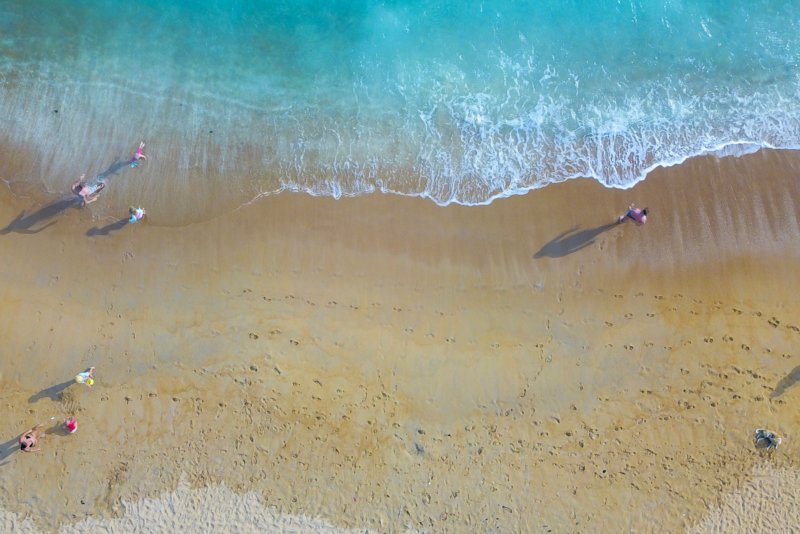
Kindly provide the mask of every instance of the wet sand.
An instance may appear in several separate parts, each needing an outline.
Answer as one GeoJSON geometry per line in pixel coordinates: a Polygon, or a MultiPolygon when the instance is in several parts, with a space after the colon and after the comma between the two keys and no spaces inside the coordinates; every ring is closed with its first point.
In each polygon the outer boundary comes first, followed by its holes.
{"type": "MultiPolygon", "coordinates": [[[[337,200],[281,193],[218,218],[182,227],[163,227],[151,221],[87,237],[89,229],[114,223],[70,207],[27,227],[24,216],[0,235],[2,382],[0,413],[7,429],[0,458],[0,506],[43,529],[145,512],[133,504],[177,489],[182,478],[192,489],[224,485],[240,495],[254,491],[277,517],[306,516],[340,528],[446,531],[675,531],[696,526],[712,530],[718,508],[749,489],[753,470],[767,468],[797,478],[796,445],[800,319],[796,297],[800,270],[799,153],[765,151],[741,158],[698,158],[655,172],[631,191],[606,190],[590,180],[573,181],[480,207],[438,207],[425,200],[379,195],[337,200]],[[18,434],[38,421],[76,415],[80,428],[75,435],[48,435],[37,455],[12,452],[18,434]],[[632,200],[652,211],[646,226],[611,224],[632,200]],[[755,451],[750,436],[763,426],[785,438],[778,452],[755,451]],[[90,364],[98,367],[94,388],[65,383],[90,364]]],[[[55,201],[0,189],[0,225],[55,201]]],[[[211,490],[190,501],[198,520],[228,502],[211,490]]]]}

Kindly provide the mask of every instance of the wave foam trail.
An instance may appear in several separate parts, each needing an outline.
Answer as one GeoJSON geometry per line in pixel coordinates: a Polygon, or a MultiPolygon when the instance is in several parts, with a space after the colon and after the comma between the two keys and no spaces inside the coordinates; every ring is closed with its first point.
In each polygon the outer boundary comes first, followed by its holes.
{"type": "Polygon", "coordinates": [[[0,7],[6,37],[0,41],[0,114],[5,120],[1,141],[32,153],[26,176],[4,177],[41,183],[46,191],[60,191],[80,174],[104,168],[145,138],[153,157],[131,179],[114,180],[106,196],[126,207],[136,197],[150,202],[154,220],[160,203],[178,220],[209,215],[264,195],[286,190],[336,197],[380,191],[426,197],[439,204],[478,204],[578,177],[592,177],[607,187],[630,188],[653,170],[701,154],[736,155],[761,147],[800,148],[800,23],[791,8],[764,0],[732,1],[724,5],[670,5],[648,0],[602,9],[559,2],[517,2],[495,6],[434,0],[401,3],[302,0],[292,3],[199,0],[190,7],[167,0],[117,7],[95,0],[84,0],[41,19],[34,4],[12,0],[0,7]],[[65,33],[58,19],[89,30],[65,33]]]}

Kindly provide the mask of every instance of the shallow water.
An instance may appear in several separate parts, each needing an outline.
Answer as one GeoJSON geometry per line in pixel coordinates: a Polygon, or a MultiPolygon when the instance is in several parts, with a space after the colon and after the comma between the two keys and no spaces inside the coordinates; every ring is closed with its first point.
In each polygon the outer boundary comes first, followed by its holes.
{"type": "Polygon", "coordinates": [[[30,163],[12,175],[0,165],[0,179],[36,183],[52,195],[64,191],[80,173],[99,174],[128,157],[142,138],[148,142],[149,161],[135,170],[125,168],[111,177],[106,202],[92,205],[97,214],[110,215],[133,203],[147,204],[152,220],[174,225],[206,218],[263,195],[285,190],[332,196],[353,195],[377,190],[429,197],[437,203],[477,204],[575,177],[590,176],[611,187],[631,187],[655,166],[672,164],[699,153],[751,151],[762,146],[789,148],[800,147],[800,22],[795,1],[661,2],[514,2],[499,7],[477,1],[244,1],[201,0],[190,4],[165,0],[123,3],[95,0],[69,2],[10,0],[0,6],[0,111],[4,120],[0,141],[31,151],[30,163]]]}

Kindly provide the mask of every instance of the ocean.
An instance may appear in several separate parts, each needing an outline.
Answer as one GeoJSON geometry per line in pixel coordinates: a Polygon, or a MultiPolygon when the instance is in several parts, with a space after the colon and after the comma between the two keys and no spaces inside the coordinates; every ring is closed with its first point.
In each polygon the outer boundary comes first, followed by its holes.
{"type": "Polygon", "coordinates": [[[0,177],[14,189],[39,191],[43,199],[64,193],[79,175],[104,176],[110,185],[92,209],[99,217],[112,217],[130,204],[143,204],[154,223],[177,225],[210,218],[267,195],[288,192],[337,197],[379,192],[425,197],[440,205],[477,205],[578,177],[590,177],[609,187],[630,188],[658,166],[672,165],[699,154],[735,155],[764,148],[800,148],[800,1],[687,1],[675,0],[586,1],[564,0],[497,2],[468,1],[276,0],[115,1],[111,0],[4,0],[0,7],[0,140],[19,161],[13,168],[0,161],[0,177]],[[136,169],[116,164],[128,160],[141,139],[147,142],[148,159],[136,169]]]}

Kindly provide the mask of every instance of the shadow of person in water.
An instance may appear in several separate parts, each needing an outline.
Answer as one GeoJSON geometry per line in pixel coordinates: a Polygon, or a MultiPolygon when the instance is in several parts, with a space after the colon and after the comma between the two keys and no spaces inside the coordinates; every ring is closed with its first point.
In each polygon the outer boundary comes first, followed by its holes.
{"type": "Polygon", "coordinates": [[[113,163],[104,171],[96,176],[95,179],[105,181],[109,177],[118,173],[118,171],[125,167],[129,166],[132,162],[129,160],[120,160],[113,163]]]}
{"type": "Polygon", "coordinates": [[[773,398],[777,397],[781,395],[788,389],[798,382],[800,381],[800,366],[797,366],[788,374],[782,379],[779,382],[773,391],[770,395],[773,398]]]}
{"type": "Polygon", "coordinates": [[[544,245],[539,251],[534,254],[534,258],[538,259],[544,257],[562,257],[580,250],[594,243],[596,237],[605,232],[613,228],[618,226],[617,221],[589,229],[579,230],[579,225],[560,234],[544,245]]]}
{"type": "Polygon", "coordinates": [[[89,229],[85,234],[90,237],[99,236],[107,236],[113,231],[119,230],[125,226],[129,223],[129,219],[121,219],[100,228],[96,226],[89,229]]]}
{"type": "Polygon", "coordinates": [[[33,395],[28,400],[29,403],[34,403],[44,398],[48,398],[54,401],[59,401],[62,392],[68,387],[76,381],[72,379],[65,382],[48,387],[33,395]]]}
{"type": "Polygon", "coordinates": [[[25,234],[34,234],[42,231],[48,227],[56,223],[58,221],[51,221],[36,228],[42,222],[52,218],[63,212],[70,207],[77,208],[81,205],[80,198],[76,195],[70,195],[61,198],[29,215],[26,215],[26,211],[23,211],[4,228],[0,231],[0,235],[4,235],[13,232],[25,234]]]}

